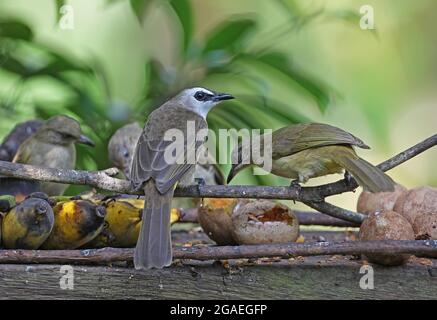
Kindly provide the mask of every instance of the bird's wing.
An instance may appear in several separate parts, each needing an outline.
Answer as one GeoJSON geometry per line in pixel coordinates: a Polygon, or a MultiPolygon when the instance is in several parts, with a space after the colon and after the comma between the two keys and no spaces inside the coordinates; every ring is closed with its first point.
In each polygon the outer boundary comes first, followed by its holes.
{"type": "Polygon", "coordinates": [[[311,148],[332,145],[349,145],[369,149],[369,148],[362,140],[343,130],[333,126],[325,124],[313,123],[309,124],[300,124],[282,128],[272,133],[272,155],[273,159],[277,159],[286,156],[311,148]]]}
{"type": "MultiPolygon", "coordinates": [[[[146,133],[143,132],[140,137],[136,148],[132,163],[131,175],[130,179],[136,187],[142,185],[151,178],[155,180],[157,189],[162,193],[166,192],[176,184],[190,168],[194,167],[194,163],[187,163],[186,159],[191,159],[195,159],[195,153],[193,158],[191,152],[196,152],[204,141],[196,141],[196,139],[185,139],[182,153],[176,153],[170,162],[165,152],[174,141],[156,140],[152,140],[148,139],[146,133]]],[[[196,132],[205,127],[204,123],[200,121],[196,121],[196,132]]]]}
{"type": "Polygon", "coordinates": [[[20,146],[17,152],[12,161],[14,163],[21,163],[25,164],[31,162],[30,160],[32,156],[33,152],[32,144],[30,139],[26,139],[20,146]]]}

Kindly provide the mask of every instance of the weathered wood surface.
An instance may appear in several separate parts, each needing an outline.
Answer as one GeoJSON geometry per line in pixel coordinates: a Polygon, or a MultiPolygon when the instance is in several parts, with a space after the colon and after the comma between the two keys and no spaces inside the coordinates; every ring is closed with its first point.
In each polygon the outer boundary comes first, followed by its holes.
{"type": "Polygon", "coordinates": [[[0,291],[2,299],[437,299],[437,267],[435,263],[431,266],[414,261],[403,267],[385,267],[374,266],[374,289],[361,290],[359,283],[362,276],[359,272],[363,262],[338,257],[330,258],[311,257],[306,259],[297,259],[290,261],[274,262],[239,266],[231,264],[231,268],[224,268],[221,264],[204,262],[200,263],[180,264],[163,270],[137,271],[129,267],[101,267],[73,266],[74,278],[74,290],[63,290],[60,286],[61,273],[59,265],[2,265],[0,269],[0,291]]]}
{"type": "MultiPolygon", "coordinates": [[[[336,256],[317,256],[284,260],[268,259],[231,261],[230,265],[213,262],[178,261],[171,267],[163,270],[137,271],[132,267],[122,263],[109,266],[89,266],[77,265],[73,266],[74,290],[61,290],[60,281],[63,275],[60,271],[61,265],[25,265],[5,264],[0,266],[0,299],[241,299],[437,299],[437,260],[412,258],[407,265],[400,267],[382,267],[374,265],[374,289],[362,290],[358,284],[364,274],[360,274],[360,269],[365,262],[361,260],[354,260],[349,256],[344,257],[336,256]]],[[[323,241],[340,241],[355,237],[355,232],[329,231],[304,231],[306,242],[323,241]]],[[[212,243],[202,232],[173,232],[174,242],[198,241],[200,243],[212,243]]]]}

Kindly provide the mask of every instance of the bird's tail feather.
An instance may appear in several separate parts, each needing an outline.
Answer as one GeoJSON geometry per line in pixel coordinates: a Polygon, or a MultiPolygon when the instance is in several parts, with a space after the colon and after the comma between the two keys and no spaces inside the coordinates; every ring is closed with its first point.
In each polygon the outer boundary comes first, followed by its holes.
{"type": "Polygon", "coordinates": [[[146,184],[144,189],[145,193],[145,205],[143,212],[142,224],[139,238],[134,253],[134,264],[136,269],[162,268],[171,264],[172,260],[172,248],[171,244],[170,219],[171,202],[173,195],[173,187],[167,193],[162,194],[156,189],[154,183],[151,181],[146,184]]]}
{"type": "Polygon", "coordinates": [[[379,192],[383,192],[394,191],[395,182],[386,174],[381,170],[375,166],[371,164],[365,160],[355,155],[353,157],[344,155],[339,155],[336,160],[339,164],[347,170],[365,190],[375,193],[379,192]]]}

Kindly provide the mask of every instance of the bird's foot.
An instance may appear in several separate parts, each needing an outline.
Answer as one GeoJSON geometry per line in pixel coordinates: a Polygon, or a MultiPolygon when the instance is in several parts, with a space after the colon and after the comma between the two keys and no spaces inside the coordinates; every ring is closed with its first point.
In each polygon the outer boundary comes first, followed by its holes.
{"type": "MultiPolygon", "coordinates": [[[[194,180],[197,184],[197,190],[199,194],[200,196],[201,194],[201,187],[202,187],[207,184],[206,183],[204,179],[199,177],[198,178],[194,178],[194,180]]],[[[203,208],[204,203],[204,199],[202,196],[201,198],[200,204],[203,208]]]]}
{"type": "MultiPolygon", "coordinates": [[[[290,188],[292,188],[296,190],[296,194],[298,198],[301,191],[302,187],[299,182],[299,180],[295,179],[297,180],[292,180],[290,184],[290,188]]],[[[296,203],[294,199],[293,201],[294,205],[296,203]]]]}
{"type": "Polygon", "coordinates": [[[345,171],[344,175],[344,179],[346,183],[347,186],[350,186],[352,182],[353,177],[352,176],[348,171],[345,171]]]}
{"type": "Polygon", "coordinates": [[[130,181],[132,191],[135,193],[139,193],[138,192],[142,191],[144,183],[143,182],[137,183],[139,182],[130,181]]]}
{"type": "Polygon", "coordinates": [[[204,179],[199,177],[198,178],[194,178],[194,180],[197,184],[198,193],[201,194],[201,188],[203,185],[204,187],[206,183],[204,179]]]}
{"type": "Polygon", "coordinates": [[[104,174],[110,177],[114,177],[115,176],[119,173],[119,169],[114,167],[110,168],[109,168],[102,171],[104,174]]]}

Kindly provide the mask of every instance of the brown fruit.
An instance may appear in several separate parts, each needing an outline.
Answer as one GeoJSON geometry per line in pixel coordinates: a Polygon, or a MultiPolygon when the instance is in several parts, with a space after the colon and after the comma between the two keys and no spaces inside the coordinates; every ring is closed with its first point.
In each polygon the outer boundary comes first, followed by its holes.
{"type": "Polygon", "coordinates": [[[392,210],[398,197],[402,195],[407,192],[406,188],[399,184],[396,184],[394,192],[388,192],[372,193],[367,191],[363,191],[360,195],[358,199],[357,206],[357,211],[364,214],[368,214],[376,212],[388,211],[392,210]]]}
{"type": "Polygon", "coordinates": [[[401,214],[413,225],[415,220],[419,215],[424,214],[431,214],[437,212],[437,188],[425,186],[409,190],[408,192],[400,196],[397,200],[394,206],[393,210],[401,214]]]}
{"type": "Polygon", "coordinates": [[[219,245],[235,245],[236,243],[233,238],[232,231],[233,225],[231,217],[233,211],[235,207],[240,201],[237,199],[208,199],[204,199],[198,210],[198,220],[203,230],[208,236],[211,239],[219,245]]]}
{"type": "MultiPolygon", "coordinates": [[[[408,220],[401,215],[393,211],[381,212],[371,213],[363,222],[360,228],[359,237],[360,240],[414,240],[414,232],[412,227],[408,220]]],[[[367,254],[368,261],[387,266],[394,266],[404,264],[409,259],[410,255],[406,254],[397,255],[391,254],[367,254]]]]}
{"type": "Polygon", "coordinates": [[[429,240],[427,239],[437,240],[437,212],[434,213],[418,215],[415,220],[413,225],[413,229],[415,234],[415,238],[418,240],[429,240]]]}
{"type": "Polygon", "coordinates": [[[238,244],[260,244],[283,243],[294,242],[298,239],[299,233],[299,221],[290,208],[282,204],[270,201],[262,200],[257,200],[245,204],[240,207],[235,209],[232,216],[233,228],[233,237],[238,244]]]}

